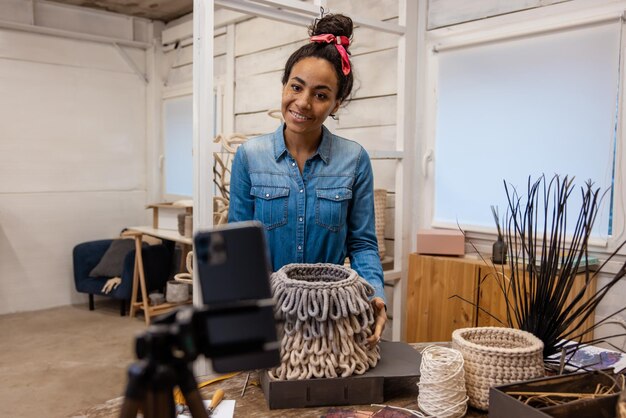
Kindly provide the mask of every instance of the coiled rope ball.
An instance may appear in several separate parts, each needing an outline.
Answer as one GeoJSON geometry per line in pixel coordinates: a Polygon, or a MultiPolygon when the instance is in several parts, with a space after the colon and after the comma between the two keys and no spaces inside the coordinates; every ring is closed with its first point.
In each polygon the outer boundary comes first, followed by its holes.
{"type": "Polygon", "coordinates": [[[332,378],[363,374],[371,367],[375,367],[380,357],[379,347],[369,348],[367,344],[367,338],[372,335],[372,326],[375,317],[369,299],[374,293],[373,288],[353,270],[340,265],[328,264],[289,264],[272,274],[271,283],[276,301],[276,318],[283,323],[283,336],[281,344],[281,364],[268,373],[271,378],[279,380],[295,380],[315,378],[332,378]]]}
{"type": "Polygon", "coordinates": [[[417,400],[420,409],[429,416],[441,418],[456,418],[464,416],[467,410],[467,398],[465,383],[464,360],[460,351],[446,347],[434,346],[428,346],[422,352],[422,358],[420,368],[419,394],[417,400]]]}

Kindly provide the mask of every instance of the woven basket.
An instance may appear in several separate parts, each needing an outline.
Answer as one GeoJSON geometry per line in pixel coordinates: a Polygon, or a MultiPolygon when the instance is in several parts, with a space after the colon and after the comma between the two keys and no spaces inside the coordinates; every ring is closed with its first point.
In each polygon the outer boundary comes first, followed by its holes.
{"type": "Polygon", "coordinates": [[[540,377],[544,376],[543,355],[543,342],[530,333],[512,328],[485,327],[457,329],[452,333],[452,347],[458,350],[463,354],[466,377],[466,387],[470,405],[481,410],[488,410],[489,404],[489,387],[540,377]]]}
{"type": "Polygon", "coordinates": [[[386,254],[385,241],[384,232],[385,234],[385,212],[387,200],[387,190],[383,189],[375,189],[374,192],[375,218],[375,228],[379,251],[380,260],[384,258],[386,254]]]}

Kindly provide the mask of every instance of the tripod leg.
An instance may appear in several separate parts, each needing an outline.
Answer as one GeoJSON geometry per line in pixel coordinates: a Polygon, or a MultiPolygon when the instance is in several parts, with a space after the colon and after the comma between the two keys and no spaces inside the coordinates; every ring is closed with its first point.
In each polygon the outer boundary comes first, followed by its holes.
{"type": "Polygon", "coordinates": [[[183,365],[177,369],[177,376],[178,386],[180,389],[190,410],[191,414],[193,418],[208,418],[208,414],[200,394],[196,380],[188,365],[183,365]]]}
{"type": "Polygon", "coordinates": [[[175,405],[173,395],[173,386],[169,386],[171,387],[158,389],[149,393],[146,399],[146,409],[144,413],[145,418],[176,418],[175,405]]]}
{"type": "Polygon", "coordinates": [[[128,381],[125,393],[125,397],[120,412],[120,418],[136,418],[139,409],[144,403],[147,391],[147,364],[144,362],[136,362],[131,365],[128,370],[128,381]]]}
{"type": "Polygon", "coordinates": [[[208,418],[208,414],[200,394],[199,390],[197,388],[190,392],[184,393],[185,399],[189,408],[193,418],[208,418]]]}
{"type": "Polygon", "coordinates": [[[136,418],[139,408],[143,403],[139,400],[134,400],[127,398],[125,398],[121,408],[120,414],[120,418],[136,418]]]}

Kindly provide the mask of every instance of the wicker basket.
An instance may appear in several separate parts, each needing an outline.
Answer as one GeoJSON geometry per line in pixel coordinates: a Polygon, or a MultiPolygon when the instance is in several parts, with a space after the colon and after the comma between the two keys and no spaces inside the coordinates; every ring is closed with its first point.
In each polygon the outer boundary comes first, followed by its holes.
{"type": "Polygon", "coordinates": [[[375,228],[379,251],[379,255],[381,260],[385,257],[386,253],[384,232],[385,234],[385,212],[387,200],[387,190],[383,189],[375,189],[374,192],[375,216],[375,228]]]}
{"type": "Polygon", "coordinates": [[[466,377],[467,394],[469,398],[469,404],[477,409],[488,410],[489,402],[489,387],[540,377],[544,375],[543,354],[543,342],[530,333],[512,328],[485,327],[457,329],[452,333],[452,346],[463,354],[466,377]]]}

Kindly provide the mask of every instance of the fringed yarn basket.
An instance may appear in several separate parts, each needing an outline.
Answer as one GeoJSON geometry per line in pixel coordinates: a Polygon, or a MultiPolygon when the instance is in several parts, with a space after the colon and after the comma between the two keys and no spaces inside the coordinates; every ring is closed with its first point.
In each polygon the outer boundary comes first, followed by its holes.
{"type": "Polygon", "coordinates": [[[371,349],[367,346],[367,338],[372,335],[373,313],[369,298],[374,292],[372,287],[353,270],[342,266],[331,264],[289,264],[272,274],[271,282],[276,302],[276,315],[278,320],[283,322],[283,335],[281,345],[281,364],[275,369],[269,371],[270,378],[280,380],[296,380],[300,379],[346,377],[356,374],[362,374],[370,368],[376,366],[380,356],[378,345],[371,349]]]}
{"type": "Polygon", "coordinates": [[[493,327],[459,328],[452,333],[452,347],[460,351],[463,355],[466,378],[466,387],[470,405],[478,409],[486,411],[489,406],[489,387],[540,377],[544,376],[543,349],[543,342],[532,334],[525,331],[509,328],[493,327]]]}

